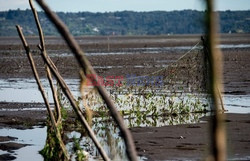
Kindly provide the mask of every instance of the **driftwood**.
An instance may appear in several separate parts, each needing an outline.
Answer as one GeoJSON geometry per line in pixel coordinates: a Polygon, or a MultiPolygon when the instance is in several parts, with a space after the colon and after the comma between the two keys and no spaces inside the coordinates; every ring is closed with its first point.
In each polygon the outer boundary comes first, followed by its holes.
{"type": "MultiPolygon", "coordinates": [[[[50,20],[52,21],[60,33],[67,43],[71,50],[74,54],[85,75],[86,75],[90,74],[98,76],[82,51],[80,47],[76,41],[70,33],[68,29],[55,13],[51,11],[51,10],[43,0],[37,0],[38,4],[42,7],[45,12],[50,20]]],[[[123,119],[115,106],[112,100],[110,99],[108,94],[104,87],[98,84],[97,84],[96,88],[99,93],[103,99],[110,111],[111,115],[114,119],[118,126],[125,141],[127,154],[129,159],[133,161],[139,160],[137,158],[137,154],[135,148],[134,142],[131,134],[127,127],[125,125],[123,121],[123,119]]],[[[95,77],[92,81],[98,82],[95,77]]]]}

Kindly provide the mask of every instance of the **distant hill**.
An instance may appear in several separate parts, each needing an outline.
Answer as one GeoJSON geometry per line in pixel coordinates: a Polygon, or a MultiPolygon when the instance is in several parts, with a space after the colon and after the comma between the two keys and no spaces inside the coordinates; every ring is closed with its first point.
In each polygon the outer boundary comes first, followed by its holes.
{"type": "MultiPolygon", "coordinates": [[[[72,34],[76,36],[85,35],[113,35],[111,34],[120,35],[149,35],[172,34],[185,34],[204,33],[204,28],[203,24],[204,20],[204,11],[186,10],[181,11],[175,11],[167,12],[163,11],[145,12],[139,12],[127,11],[117,12],[95,13],[88,12],[68,13],[58,12],[59,17],[67,24],[72,34]]],[[[36,28],[31,10],[8,10],[10,11],[0,12],[0,36],[16,36],[17,34],[15,26],[17,24],[21,25],[25,34],[28,35],[37,35],[37,28],[36,28]]],[[[219,12],[220,20],[220,33],[250,33],[250,11],[225,11],[219,12]]],[[[58,35],[58,33],[43,12],[38,12],[45,35],[58,35]]]]}

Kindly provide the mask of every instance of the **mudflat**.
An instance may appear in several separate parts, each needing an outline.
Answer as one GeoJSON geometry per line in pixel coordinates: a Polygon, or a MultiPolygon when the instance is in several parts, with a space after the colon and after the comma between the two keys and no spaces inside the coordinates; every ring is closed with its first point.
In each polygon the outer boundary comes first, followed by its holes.
{"type": "MultiPolygon", "coordinates": [[[[209,155],[210,142],[209,117],[202,118],[203,122],[195,124],[177,125],[173,125],[162,127],[134,128],[131,129],[139,155],[146,156],[150,160],[205,160],[209,155]]],[[[250,160],[250,155],[249,151],[250,147],[250,119],[249,114],[225,114],[226,119],[225,123],[227,134],[227,151],[228,159],[233,160],[250,160]]]]}
{"type": "MultiPolygon", "coordinates": [[[[110,37],[108,42],[107,37],[78,37],[76,38],[82,48],[86,53],[87,57],[99,75],[104,76],[108,76],[112,75],[119,76],[126,76],[127,74],[144,75],[159,70],[175,61],[184,54],[188,50],[181,50],[177,47],[192,47],[200,41],[200,35],[178,35],[176,36],[152,36],[110,37]],[[152,54],[152,47],[156,52],[152,54]],[[162,50],[165,48],[169,48],[169,50],[162,50]]],[[[235,35],[222,35],[221,40],[222,46],[227,44],[227,47],[222,48],[224,63],[224,74],[223,72],[225,93],[232,94],[249,94],[250,92],[250,79],[250,52],[249,47],[243,47],[250,44],[250,34],[237,34],[235,35]],[[236,47],[239,46],[243,45],[242,47],[236,47]]],[[[0,40],[0,52],[1,56],[0,63],[0,79],[13,78],[33,78],[31,69],[20,40],[16,37],[5,38],[1,37],[0,40]]],[[[48,37],[46,40],[48,54],[49,54],[57,67],[64,78],[79,78],[79,66],[75,58],[62,39],[55,37],[48,37]]],[[[27,37],[28,41],[30,44],[37,68],[42,77],[46,77],[44,70],[44,63],[42,60],[36,47],[38,43],[38,37],[27,37]]]]}
{"type": "MultiPolygon", "coordinates": [[[[176,47],[180,47],[193,46],[200,41],[200,35],[179,35],[175,36],[146,36],[124,37],[77,37],[77,40],[97,72],[101,76],[134,74],[138,75],[144,75],[159,70],[175,61],[186,52],[186,50],[170,49],[176,47]],[[168,50],[152,53],[152,48],[155,50],[160,50],[164,48],[169,48],[168,50]]],[[[209,117],[201,118],[201,123],[193,124],[158,127],[137,127],[131,128],[137,150],[139,155],[144,156],[150,160],[203,160],[208,156],[210,140],[209,135],[209,117]]],[[[221,44],[228,46],[222,49],[224,60],[224,70],[223,74],[224,80],[224,94],[237,95],[250,95],[250,48],[244,45],[250,45],[250,34],[238,34],[236,35],[222,35],[221,40],[221,44]]],[[[10,37],[8,38],[0,37],[0,79],[17,78],[33,78],[32,72],[20,40],[16,37],[10,37]]],[[[31,127],[35,125],[45,125],[46,117],[46,110],[41,110],[32,111],[26,109],[33,107],[46,108],[43,104],[36,103],[0,102],[0,128],[6,127],[23,129],[31,127]],[[14,111],[2,109],[13,109],[19,109],[14,111]]],[[[227,130],[227,140],[228,158],[234,160],[249,160],[250,138],[249,114],[237,114],[227,113],[225,123],[227,130]]],[[[79,66],[73,55],[66,46],[63,40],[57,37],[46,37],[47,50],[52,59],[55,63],[64,78],[79,78],[79,66]]],[[[38,44],[38,37],[28,37],[37,67],[42,78],[46,76],[43,70],[44,64],[35,46],[38,44]]]]}

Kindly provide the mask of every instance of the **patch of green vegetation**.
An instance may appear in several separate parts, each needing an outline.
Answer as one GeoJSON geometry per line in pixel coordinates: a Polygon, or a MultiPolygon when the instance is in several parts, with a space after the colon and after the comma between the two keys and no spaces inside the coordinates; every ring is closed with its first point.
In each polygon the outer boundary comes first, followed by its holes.
{"type": "Polygon", "coordinates": [[[78,161],[83,161],[87,159],[87,154],[88,156],[87,152],[86,152],[81,148],[80,143],[81,139],[77,138],[74,136],[73,139],[73,149],[76,155],[75,159],[78,161]]]}
{"type": "Polygon", "coordinates": [[[45,161],[54,161],[63,160],[61,161],[67,160],[62,151],[60,145],[59,141],[57,137],[53,128],[51,127],[49,121],[47,124],[47,136],[46,143],[44,147],[40,152],[40,153],[43,157],[45,161]]]}

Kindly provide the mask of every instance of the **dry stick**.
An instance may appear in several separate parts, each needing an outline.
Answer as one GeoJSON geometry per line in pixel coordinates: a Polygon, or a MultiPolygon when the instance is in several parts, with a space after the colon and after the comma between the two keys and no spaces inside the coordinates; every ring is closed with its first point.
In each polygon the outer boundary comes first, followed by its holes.
{"type": "Polygon", "coordinates": [[[76,104],[74,98],[66,84],[63,79],[58,72],[58,71],[51,59],[47,59],[49,58],[47,53],[46,52],[45,48],[44,37],[43,33],[38,17],[37,13],[32,3],[32,0],[29,0],[31,9],[32,9],[36,23],[39,33],[40,41],[41,45],[37,47],[41,50],[42,54],[43,57],[46,63],[47,74],[51,88],[53,93],[53,97],[57,108],[58,120],[59,122],[61,118],[61,116],[60,109],[57,97],[53,83],[51,74],[50,69],[53,70],[54,75],[59,79],[57,80],[62,87],[63,90],[66,89],[65,92],[75,110],[78,115],[82,121],[82,122],[89,133],[93,141],[97,147],[103,158],[103,159],[108,161],[109,159],[105,152],[96,138],[94,133],[90,127],[89,127],[87,122],[82,114],[82,113],[76,104]],[[50,65],[50,68],[47,68],[47,65],[50,65]]]}
{"type": "Polygon", "coordinates": [[[110,160],[100,144],[96,138],[94,133],[90,126],[89,127],[88,123],[84,117],[82,112],[80,108],[78,107],[76,103],[73,95],[62,77],[58,71],[57,67],[55,66],[53,62],[48,55],[44,55],[44,54],[42,55],[45,62],[51,70],[61,87],[61,88],[69,100],[74,110],[75,111],[88,132],[91,139],[92,139],[98,150],[102,156],[104,160],[110,160]]]}
{"type": "MultiPolygon", "coordinates": [[[[76,41],[70,33],[68,29],[64,23],[60,20],[56,14],[51,11],[51,10],[43,0],[36,0],[38,3],[43,9],[49,18],[55,25],[65,40],[78,61],[83,70],[85,75],[90,74],[97,75],[96,73],[79,46],[76,41]]],[[[112,116],[120,129],[122,135],[125,141],[127,154],[130,161],[137,161],[137,154],[132,136],[130,132],[125,125],[123,121],[123,119],[120,114],[117,110],[112,100],[110,99],[108,94],[104,87],[99,84],[96,77],[91,81],[93,81],[97,82],[97,87],[96,87],[99,93],[105,102],[110,111],[112,116]]]]}
{"type": "Polygon", "coordinates": [[[50,86],[52,91],[53,97],[55,104],[57,111],[56,109],[57,113],[56,111],[57,115],[57,125],[61,124],[62,123],[61,116],[61,111],[58,99],[58,96],[55,88],[53,82],[51,72],[49,68],[47,66],[46,68],[47,74],[50,86]]]}
{"type": "Polygon", "coordinates": [[[207,19],[208,49],[210,58],[210,65],[211,73],[210,71],[211,85],[211,95],[212,97],[215,114],[212,118],[211,127],[212,144],[211,148],[213,157],[212,155],[211,161],[212,160],[218,161],[222,161],[226,160],[226,144],[225,139],[226,141],[225,128],[223,122],[224,118],[223,114],[220,114],[219,105],[218,90],[221,84],[222,70],[222,64],[221,57],[222,57],[221,53],[219,49],[216,49],[216,31],[215,14],[213,8],[213,0],[206,0],[207,2],[207,19]]]}
{"type": "Polygon", "coordinates": [[[80,120],[88,132],[90,137],[93,141],[97,148],[104,160],[108,161],[109,160],[110,160],[100,144],[96,138],[94,133],[90,126],[89,127],[88,123],[84,117],[80,109],[77,105],[75,101],[74,97],[67,85],[59,73],[52,61],[47,55],[43,54],[43,58],[46,63],[51,70],[61,87],[63,91],[69,100],[74,110],[80,119],[80,120]]]}
{"type": "MultiPolygon", "coordinates": [[[[73,95],[62,77],[58,71],[57,67],[55,65],[48,55],[42,54],[44,55],[42,55],[45,62],[51,70],[61,87],[61,88],[69,100],[74,110],[77,114],[83,124],[89,133],[91,139],[92,139],[98,150],[102,156],[104,160],[109,160],[109,159],[105,152],[96,138],[94,133],[91,128],[88,124],[82,113],[81,109],[78,107],[76,103],[73,95]]],[[[38,46],[39,48],[41,47],[39,46],[38,46]]]]}
{"type": "Polygon", "coordinates": [[[224,111],[229,111],[225,109],[223,99],[220,91],[218,87],[217,86],[217,91],[219,99],[221,104],[222,110],[222,111],[226,112],[224,111]]]}
{"type": "MultiPolygon", "coordinates": [[[[58,72],[59,72],[56,66],[52,60],[51,60],[49,56],[48,57],[49,61],[50,61],[53,68],[58,72]]],[[[41,51],[42,49],[40,45],[37,45],[37,46],[41,51]]]]}
{"type": "MultiPolygon", "coordinates": [[[[94,133],[91,128],[88,124],[88,123],[84,117],[81,110],[77,105],[75,101],[74,97],[64,80],[59,73],[57,68],[53,62],[48,55],[42,54],[44,55],[42,55],[45,62],[49,67],[52,71],[52,72],[56,78],[61,87],[61,88],[66,95],[70,102],[74,110],[77,114],[84,126],[87,130],[91,139],[92,139],[97,148],[104,160],[110,160],[102,147],[96,138],[94,133]]],[[[38,48],[41,48],[39,45],[38,48]]]]}
{"type": "Polygon", "coordinates": [[[46,106],[48,111],[53,124],[54,125],[56,125],[54,116],[49,104],[49,102],[47,98],[43,87],[40,81],[40,79],[37,71],[36,68],[33,58],[30,52],[30,49],[26,41],[26,40],[23,35],[21,27],[18,24],[16,27],[18,31],[19,36],[21,39],[24,47],[26,51],[26,53],[28,57],[31,67],[37,83],[40,91],[44,100],[46,106]]]}
{"type": "Polygon", "coordinates": [[[56,126],[56,122],[52,111],[50,107],[49,102],[47,98],[43,87],[40,81],[40,79],[37,71],[36,68],[33,58],[31,54],[30,49],[24,36],[23,35],[22,31],[20,26],[17,25],[16,27],[20,38],[26,51],[26,53],[28,57],[31,67],[37,83],[40,91],[44,100],[46,106],[51,120],[52,121],[52,125],[56,133],[57,138],[59,139],[60,147],[61,147],[64,154],[68,161],[69,159],[68,155],[66,148],[63,143],[61,139],[61,135],[56,126]]]}
{"type": "MultiPolygon", "coordinates": [[[[61,122],[61,110],[58,100],[58,98],[56,90],[54,86],[52,77],[50,69],[46,66],[47,77],[49,81],[50,86],[52,91],[53,96],[53,100],[54,100],[56,109],[57,117],[57,123],[60,124],[61,122]]],[[[41,52],[44,53],[45,55],[45,52],[41,52]]]]}
{"type": "MultiPolygon", "coordinates": [[[[41,52],[47,55],[45,47],[44,36],[40,22],[38,16],[36,9],[34,7],[32,1],[34,0],[29,0],[29,3],[32,10],[37,27],[39,35],[40,41],[41,46],[38,48],[42,51],[41,52]]],[[[53,81],[50,70],[47,66],[46,64],[45,69],[46,67],[47,77],[48,78],[52,91],[53,97],[55,104],[57,116],[57,123],[60,123],[61,119],[61,115],[60,108],[58,101],[58,100],[55,88],[53,82],[53,81]]]]}
{"type": "MultiPolygon", "coordinates": [[[[55,104],[57,116],[57,125],[61,123],[62,119],[61,121],[61,109],[59,104],[58,97],[55,86],[54,86],[51,73],[50,69],[47,66],[47,64],[45,68],[46,68],[47,77],[49,81],[50,86],[52,91],[53,99],[55,104]]],[[[42,47],[40,45],[36,46],[42,51],[42,47]]],[[[43,53],[45,54],[46,52],[42,52],[43,55],[43,53]]]]}
{"type": "Polygon", "coordinates": [[[33,13],[37,27],[38,29],[40,41],[42,49],[45,50],[45,48],[44,37],[42,29],[38,18],[38,15],[33,5],[32,0],[29,0],[29,3],[33,13]]]}

